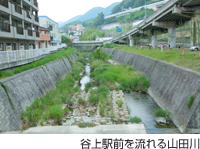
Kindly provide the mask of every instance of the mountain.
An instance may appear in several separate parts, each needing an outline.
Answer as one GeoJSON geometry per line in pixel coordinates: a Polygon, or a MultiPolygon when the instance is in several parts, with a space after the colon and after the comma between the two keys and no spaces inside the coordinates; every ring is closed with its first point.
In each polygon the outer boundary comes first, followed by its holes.
{"type": "Polygon", "coordinates": [[[77,15],[79,16],[76,16],[65,22],[57,22],[59,25],[59,27],[62,27],[66,24],[76,21],[80,19],[82,15],[77,15]]]}
{"type": "Polygon", "coordinates": [[[114,3],[109,6],[105,8],[99,7],[95,7],[91,9],[83,15],[80,15],[76,16],[65,22],[58,22],[60,28],[64,26],[64,25],[78,20],[83,22],[86,21],[96,18],[98,14],[99,13],[103,12],[105,16],[107,16],[111,14],[111,11],[113,8],[114,7],[120,3],[121,2],[116,2],[114,3]]]}

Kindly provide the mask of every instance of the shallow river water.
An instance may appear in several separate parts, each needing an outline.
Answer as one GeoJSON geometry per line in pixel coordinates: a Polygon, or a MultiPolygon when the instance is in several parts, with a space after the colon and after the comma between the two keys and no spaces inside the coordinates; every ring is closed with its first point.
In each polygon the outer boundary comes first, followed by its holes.
{"type": "Polygon", "coordinates": [[[148,134],[178,134],[181,132],[174,126],[162,126],[157,124],[155,120],[155,118],[153,114],[154,111],[159,108],[159,107],[150,95],[146,94],[143,94],[135,92],[130,92],[132,93],[125,93],[125,100],[127,105],[130,110],[130,116],[133,117],[137,116],[138,117],[142,120],[142,122],[145,126],[146,130],[148,134]]]}

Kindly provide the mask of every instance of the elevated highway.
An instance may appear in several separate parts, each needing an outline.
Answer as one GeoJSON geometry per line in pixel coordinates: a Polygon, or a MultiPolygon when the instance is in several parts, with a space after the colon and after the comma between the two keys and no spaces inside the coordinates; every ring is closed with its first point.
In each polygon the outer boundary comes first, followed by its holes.
{"type": "MultiPolygon", "coordinates": [[[[132,9],[117,13],[110,15],[105,17],[104,19],[108,19],[114,17],[118,17],[130,14],[132,12],[134,12],[141,9],[141,8],[145,7],[145,6],[141,6],[141,7],[134,8],[132,9]]],[[[162,5],[166,3],[166,2],[170,0],[163,0],[163,1],[151,4],[147,5],[146,6],[146,8],[151,9],[156,9],[158,5],[162,5]]]]}
{"type": "MultiPolygon", "coordinates": [[[[141,35],[146,35],[148,30],[149,31],[150,31],[152,36],[151,41],[151,43],[153,47],[157,46],[157,38],[156,31],[167,32],[168,32],[168,42],[170,45],[170,47],[176,47],[176,27],[180,25],[180,23],[185,24],[185,23],[190,24],[193,26],[193,22],[190,20],[194,20],[196,19],[200,20],[200,0],[169,0],[168,2],[157,11],[155,12],[145,20],[138,25],[127,31],[117,35],[117,36],[113,37],[113,39],[109,41],[112,42],[116,42],[114,43],[121,42],[129,43],[131,45],[129,46],[134,46],[134,38],[141,35]]],[[[191,41],[191,44],[195,44],[195,41],[191,41]]]]}

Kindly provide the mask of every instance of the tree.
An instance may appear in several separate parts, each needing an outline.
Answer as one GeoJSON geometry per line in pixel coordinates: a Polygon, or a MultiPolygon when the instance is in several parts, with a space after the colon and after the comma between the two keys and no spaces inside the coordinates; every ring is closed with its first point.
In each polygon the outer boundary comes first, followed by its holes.
{"type": "Polygon", "coordinates": [[[102,12],[98,14],[98,15],[95,19],[94,18],[93,25],[97,27],[98,26],[102,25],[104,22],[104,14],[102,12]]]}
{"type": "Polygon", "coordinates": [[[67,45],[71,47],[72,46],[72,42],[71,39],[64,36],[61,36],[62,43],[66,43],[67,45]]]}
{"type": "Polygon", "coordinates": [[[74,34],[74,32],[71,32],[68,34],[73,36],[74,34]]]}

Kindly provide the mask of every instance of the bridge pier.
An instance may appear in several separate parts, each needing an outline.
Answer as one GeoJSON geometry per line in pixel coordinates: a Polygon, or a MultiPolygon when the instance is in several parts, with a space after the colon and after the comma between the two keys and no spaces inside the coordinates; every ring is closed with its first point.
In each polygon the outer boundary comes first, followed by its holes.
{"type": "Polygon", "coordinates": [[[134,37],[130,35],[129,36],[130,44],[128,45],[133,46],[134,46],[134,37]]]}
{"type": "Polygon", "coordinates": [[[176,46],[176,28],[174,27],[170,27],[172,28],[168,28],[168,43],[170,46],[170,48],[175,48],[176,46]]]}
{"type": "Polygon", "coordinates": [[[157,39],[157,35],[153,34],[155,35],[152,35],[151,42],[152,47],[155,49],[156,46],[157,48],[158,44],[157,39]]]}
{"type": "Polygon", "coordinates": [[[167,28],[168,30],[168,44],[169,44],[171,48],[175,48],[176,46],[176,23],[175,21],[161,22],[155,21],[152,23],[152,27],[153,26],[164,28],[167,28]]]}

